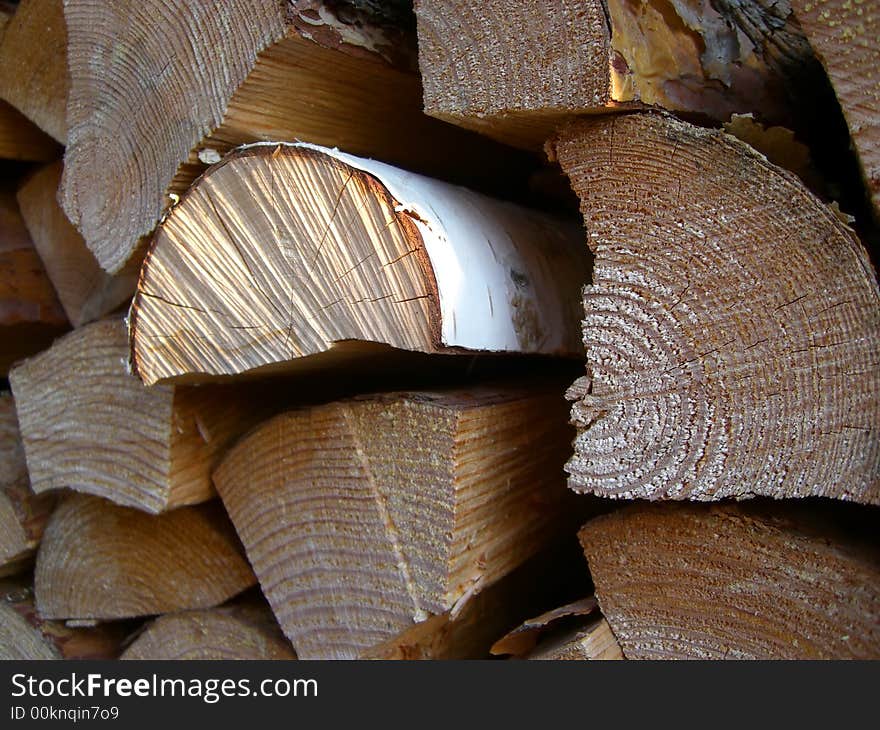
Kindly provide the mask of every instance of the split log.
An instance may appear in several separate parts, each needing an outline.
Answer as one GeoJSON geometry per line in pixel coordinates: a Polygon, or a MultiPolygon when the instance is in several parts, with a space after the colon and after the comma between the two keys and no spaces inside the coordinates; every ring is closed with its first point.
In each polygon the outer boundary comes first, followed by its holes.
{"type": "Polygon", "coordinates": [[[573,552],[566,540],[536,554],[510,573],[472,597],[462,606],[417,623],[391,639],[361,652],[358,658],[376,660],[431,660],[484,659],[489,657],[491,647],[499,635],[517,624],[523,616],[542,610],[555,601],[566,600],[579,589],[578,578],[582,576],[587,584],[582,551],[573,552]]]}
{"type": "Polygon", "coordinates": [[[274,617],[264,601],[249,600],[217,608],[168,614],[159,617],[144,630],[119,658],[127,660],[280,660],[297,658],[290,645],[281,632],[274,617]]]}
{"type": "Polygon", "coordinates": [[[636,505],[589,521],[580,534],[601,607],[628,659],[701,658],[817,659],[880,658],[880,554],[876,542],[875,514],[854,516],[817,508],[795,512],[790,503],[784,506],[758,505],[636,505]]]}
{"type": "Polygon", "coordinates": [[[209,475],[228,446],[242,433],[281,408],[273,388],[216,386],[147,388],[127,371],[128,341],[124,321],[112,318],[82,327],[58,340],[50,349],[18,365],[9,375],[15,397],[32,488],[38,494],[62,488],[98,495],[120,504],[156,513],[183,505],[199,503],[215,496],[209,475]]]}
{"type": "Polygon", "coordinates": [[[259,140],[303,140],[337,147],[464,183],[477,184],[522,178],[531,167],[506,148],[485,145],[482,140],[425,116],[421,109],[421,85],[401,34],[372,24],[353,11],[340,21],[329,3],[307,0],[231,1],[216,5],[178,0],[128,0],[106,3],[70,0],[65,3],[71,75],[69,137],[62,190],[62,205],[103,267],[113,273],[144,254],[138,241],[152,230],[175,196],[182,194],[205,166],[236,145],[259,140]],[[119,137],[113,145],[106,144],[108,130],[119,137]]]}
{"type": "Polygon", "coordinates": [[[7,26],[0,40],[0,98],[14,107],[46,133],[63,144],[66,143],[66,108],[68,92],[67,43],[62,0],[21,0],[13,17],[7,26]]]}
{"type": "Polygon", "coordinates": [[[42,350],[67,328],[67,320],[22,220],[14,195],[11,191],[0,189],[0,344],[0,376],[6,376],[12,363],[42,350]]]}
{"type": "Polygon", "coordinates": [[[180,377],[229,375],[268,367],[304,368],[363,352],[365,341],[423,353],[494,351],[579,356],[583,351],[577,335],[579,289],[590,276],[580,226],[369,160],[310,145],[255,145],[237,150],[202,176],[158,229],[143,268],[131,313],[132,369],[148,384],[180,377]],[[304,358],[321,353],[324,359],[304,358]]]}
{"type": "Polygon", "coordinates": [[[525,622],[493,645],[491,652],[496,655],[511,655],[515,658],[537,660],[618,660],[624,657],[607,621],[597,611],[597,601],[593,595],[545,613],[525,622]]]}
{"type": "Polygon", "coordinates": [[[114,659],[119,655],[120,649],[130,629],[126,624],[117,622],[88,627],[69,627],[62,622],[42,619],[35,609],[32,588],[22,581],[0,580],[0,660],[97,659],[114,659]]]}
{"type": "Polygon", "coordinates": [[[520,148],[539,149],[561,123],[573,116],[651,104],[674,111],[697,113],[724,122],[734,113],[759,112],[764,122],[791,123],[794,91],[804,86],[803,78],[822,73],[787,4],[767,0],[722,0],[718,2],[679,0],[567,0],[550,4],[533,0],[512,6],[503,0],[416,0],[420,64],[423,78],[425,111],[430,115],[475,130],[520,148]]]}
{"type": "Polygon", "coordinates": [[[30,177],[18,191],[17,197],[21,213],[32,240],[69,320],[76,327],[99,318],[117,309],[131,298],[135,288],[138,274],[136,270],[123,271],[116,275],[109,275],[102,269],[80,235],[67,218],[57,201],[57,195],[62,173],[62,162],[58,161],[43,168],[30,177]]]}
{"type": "Polygon", "coordinates": [[[134,617],[216,606],[254,585],[256,580],[242,553],[240,544],[221,506],[215,501],[192,507],[183,507],[161,515],[151,515],[92,496],[72,494],[60,502],[49,521],[37,557],[35,573],[35,593],[38,612],[44,618],[103,620],[134,617]]]}
{"type": "Polygon", "coordinates": [[[52,495],[35,496],[29,486],[28,474],[12,396],[8,393],[0,393],[0,576],[11,575],[28,567],[38,544],[55,501],[52,495]]]}
{"type": "Polygon", "coordinates": [[[473,596],[517,567],[540,549],[565,520],[568,505],[561,469],[571,437],[557,391],[483,388],[469,390],[365,397],[281,414],[253,431],[231,450],[213,477],[276,617],[301,658],[352,658],[434,614],[459,613],[473,596]]]}
{"type": "Polygon", "coordinates": [[[596,259],[592,284],[585,289],[583,330],[588,374],[570,388],[573,420],[579,432],[568,468],[571,488],[608,497],[706,500],[757,495],[780,497],[826,496],[877,504],[880,499],[880,292],[865,250],[855,233],[792,175],[776,167],[738,139],[659,115],[637,114],[580,121],[564,129],[553,148],[579,197],[596,259]]]}
{"type": "Polygon", "coordinates": [[[791,6],[805,35],[827,72],[836,93],[851,133],[852,142],[859,156],[863,173],[876,215],[880,216],[880,90],[880,48],[876,42],[880,31],[880,14],[875,4],[858,0],[792,0],[791,6]]]}

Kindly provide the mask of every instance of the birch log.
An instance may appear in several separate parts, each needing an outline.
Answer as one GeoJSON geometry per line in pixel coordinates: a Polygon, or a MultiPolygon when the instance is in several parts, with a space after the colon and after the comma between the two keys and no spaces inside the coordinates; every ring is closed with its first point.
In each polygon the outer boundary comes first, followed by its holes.
{"type": "Polygon", "coordinates": [[[636,505],[595,519],[582,528],[581,537],[601,608],[628,659],[698,658],[703,659],[835,659],[880,657],[880,558],[873,519],[876,515],[840,516],[839,510],[824,511],[815,505],[801,512],[788,505],[636,505]]]}
{"type": "Polygon", "coordinates": [[[32,488],[38,494],[62,488],[98,495],[116,502],[154,513],[210,499],[214,494],[209,475],[233,439],[283,406],[276,404],[285,397],[270,385],[232,388],[225,386],[147,388],[126,370],[128,343],[126,327],[121,319],[108,319],[82,327],[59,340],[50,349],[18,365],[9,376],[16,402],[32,488]]]}
{"type": "Polygon", "coordinates": [[[787,4],[763,0],[670,0],[565,0],[551,4],[534,0],[512,4],[499,0],[416,0],[420,64],[423,75],[425,112],[525,149],[539,149],[561,123],[575,115],[607,112],[635,106],[654,105],[681,112],[697,113],[724,122],[734,113],[758,112],[765,122],[792,123],[793,93],[821,71],[787,4]]]}
{"type": "Polygon", "coordinates": [[[341,21],[330,4],[314,0],[196,3],[179,0],[127,0],[110,3],[70,0],[65,3],[71,77],[69,135],[62,191],[62,205],[103,267],[113,273],[144,254],[139,240],[150,233],[175,196],[182,194],[205,166],[235,145],[265,139],[303,140],[342,148],[462,182],[493,184],[523,178],[532,165],[501,147],[491,146],[422,114],[420,83],[401,33],[380,27],[351,10],[341,21]],[[108,129],[118,139],[107,144],[108,129]]]}
{"type": "Polygon", "coordinates": [[[131,312],[132,369],[148,384],[175,379],[227,375],[263,369],[315,367],[319,353],[325,361],[351,353],[352,341],[378,343],[403,350],[431,353],[484,351],[578,356],[583,351],[577,337],[580,286],[589,278],[589,263],[579,226],[385,165],[327,149],[303,145],[255,145],[237,150],[201,178],[158,229],[143,268],[131,312]]]}
{"type": "Polygon", "coordinates": [[[572,489],[615,498],[715,499],[761,495],[780,497],[824,496],[880,504],[880,289],[863,245],[835,210],[825,205],[796,179],[735,138],[659,115],[639,114],[577,122],[563,130],[553,148],[579,197],[596,261],[592,281],[584,293],[587,375],[571,386],[572,416],[579,432],[568,468],[572,489]]]}
{"type": "Polygon", "coordinates": [[[44,618],[87,620],[103,620],[136,617],[189,609],[206,608],[218,605],[255,584],[255,578],[242,553],[240,544],[221,506],[216,502],[177,509],[163,515],[151,515],[92,496],[72,494],[60,503],[51,517],[38,553],[35,572],[35,593],[38,612],[44,618]]]}
{"type": "Polygon", "coordinates": [[[103,271],[80,235],[67,218],[57,201],[57,196],[63,168],[61,160],[40,169],[28,178],[18,191],[17,198],[22,217],[38,254],[68,318],[75,328],[113,312],[130,300],[135,288],[138,270],[127,270],[112,276],[103,271]]]}
{"type": "Polygon", "coordinates": [[[475,594],[494,583],[539,551],[571,512],[560,471],[571,437],[557,391],[496,389],[484,386],[472,390],[371,396],[282,414],[254,430],[230,450],[213,479],[248,553],[269,603],[300,658],[351,658],[434,614],[458,613],[475,594]]]}

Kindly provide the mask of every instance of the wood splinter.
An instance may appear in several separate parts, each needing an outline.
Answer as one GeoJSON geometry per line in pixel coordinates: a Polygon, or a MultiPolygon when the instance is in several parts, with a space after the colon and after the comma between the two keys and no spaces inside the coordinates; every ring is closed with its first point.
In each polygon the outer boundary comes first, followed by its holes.
{"type": "Polygon", "coordinates": [[[370,342],[422,353],[505,352],[578,356],[583,352],[577,334],[578,292],[589,277],[589,262],[579,226],[373,161],[310,145],[253,145],[235,151],[201,177],[158,229],[144,264],[131,312],[132,368],[147,384],[176,379],[193,379],[271,369],[316,366],[307,356],[341,357],[370,342]]]}

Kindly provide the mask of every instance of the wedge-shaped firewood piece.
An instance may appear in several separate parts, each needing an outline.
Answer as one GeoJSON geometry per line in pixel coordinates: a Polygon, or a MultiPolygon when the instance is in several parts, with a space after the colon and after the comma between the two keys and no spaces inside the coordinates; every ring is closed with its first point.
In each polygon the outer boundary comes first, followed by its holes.
{"type": "Polygon", "coordinates": [[[520,659],[545,660],[611,660],[624,659],[621,650],[606,620],[598,612],[598,605],[594,595],[544,613],[523,623],[494,644],[490,652],[496,655],[508,655],[520,659]]]}
{"type": "Polygon", "coordinates": [[[827,511],[813,503],[810,510],[788,503],[781,505],[637,505],[587,522],[580,534],[600,605],[627,658],[750,658],[771,659],[880,658],[880,560],[873,515],[853,514],[853,506],[827,511]]]}
{"type": "Polygon", "coordinates": [[[414,49],[409,63],[405,40],[353,13],[341,22],[328,4],[314,0],[238,0],[209,4],[177,0],[122,0],[108,4],[73,0],[65,3],[71,76],[69,134],[63,189],[63,206],[104,268],[114,273],[139,254],[139,239],[153,229],[174,195],[181,194],[210,161],[237,144],[267,139],[302,140],[334,146],[461,182],[510,180],[509,172],[529,169],[508,149],[493,145],[423,115],[414,49]],[[112,145],[106,141],[109,129],[115,137],[112,145]]]}
{"type": "Polygon", "coordinates": [[[10,393],[0,393],[0,576],[13,574],[27,567],[41,538],[47,520],[55,501],[53,495],[35,495],[30,488],[26,463],[15,411],[14,401],[10,393]]]}
{"type": "Polygon", "coordinates": [[[0,99],[0,159],[13,160],[47,162],[57,158],[61,155],[62,149],[51,137],[44,133],[15,108],[0,99]]]}
{"type": "Polygon", "coordinates": [[[578,576],[585,576],[582,551],[573,552],[565,539],[534,555],[512,572],[479,592],[462,605],[414,624],[396,636],[361,652],[359,658],[377,660],[487,659],[491,647],[499,635],[519,623],[523,616],[540,611],[549,604],[567,599],[578,587],[578,576]]]}
{"type": "Polygon", "coordinates": [[[787,5],[764,0],[740,0],[722,3],[648,0],[565,0],[549,3],[532,0],[512,5],[504,0],[417,0],[419,51],[426,113],[520,147],[539,149],[561,122],[575,115],[608,111],[636,103],[701,114],[725,122],[732,113],[757,112],[767,121],[787,122],[791,117],[789,93],[803,86],[802,77],[822,72],[787,5]]]}
{"type": "Polygon", "coordinates": [[[37,494],[64,487],[97,495],[125,505],[156,513],[178,506],[202,502],[214,496],[210,475],[228,445],[239,435],[280,408],[260,386],[146,387],[126,370],[128,343],[126,329],[122,319],[108,319],[83,327],[58,340],[50,349],[20,364],[10,374],[32,487],[37,494]]]}
{"type": "Polygon", "coordinates": [[[620,498],[714,499],[760,495],[783,497],[825,496],[880,504],[880,289],[865,250],[854,232],[792,175],[772,165],[750,147],[721,132],[698,128],[665,116],[640,114],[578,122],[563,131],[554,148],[579,197],[596,260],[592,284],[585,289],[583,330],[588,374],[571,388],[573,420],[580,430],[568,468],[572,489],[620,498]]]}
{"type": "Polygon", "coordinates": [[[133,628],[126,622],[106,623],[88,627],[71,627],[60,621],[42,619],[37,613],[31,586],[21,579],[7,580],[0,581],[0,660],[62,659],[114,659],[119,656],[122,644],[133,628]]]}
{"type": "Polygon", "coordinates": [[[36,609],[43,618],[86,619],[117,619],[216,606],[255,584],[255,578],[242,553],[240,544],[220,504],[215,501],[192,507],[183,507],[161,515],[151,515],[92,496],[73,494],[62,500],[51,517],[38,553],[35,574],[36,609]]]}
{"type": "Polygon", "coordinates": [[[315,364],[297,360],[320,353],[339,354],[344,341],[366,341],[418,352],[496,351],[572,355],[583,352],[577,336],[578,290],[588,278],[588,260],[579,226],[376,162],[318,147],[297,145],[253,145],[236,151],[201,177],[158,230],[141,274],[131,316],[133,370],[147,383],[196,374],[227,375],[273,366],[302,367],[315,364]]]}
{"type": "Polygon", "coordinates": [[[880,31],[880,14],[875,3],[863,0],[792,0],[791,6],[804,33],[828,73],[850,130],[853,144],[859,156],[867,186],[876,214],[880,217],[880,90],[880,45],[876,42],[880,31]]]}
{"type": "Polygon", "coordinates": [[[250,599],[211,609],[178,612],[157,617],[119,658],[130,660],[280,660],[297,658],[291,646],[282,633],[269,608],[262,599],[258,600],[250,599]]]}
{"type": "Polygon", "coordinates": [[[0,39],[0,98],[16,108],[41,129],[63,144],[66,140],[66,106],[68,93],[67,52],[66,31],[63,10],[63,0],[22,0],[0,39]]]}
{"type": "Polygon", "coordinates": [[[58,161],[33,174],[18,191],[17,198],[21,213],[34,245],[70,322],[76,327],[96,319],[115,310],[132,297],[137,280],[137,271],[123,271],[116,275],[109,275],[102,269],[80,235],[67,218],[57,201],[57,193],[62,173],[62,162],[58,161]]]}
{"type": "Polygon", "coordinates": [[[38,352],[46,347],[68,327],[68,322],[24,224],[13,192],[0,188],[0,376],[6,376],[13,362],[38,352]]]}
{"type": "Polygon", "coordinates": [[[562,521],[566,492],[560,473],[571,435],[557,391],[480,388],[473,390],[366,397],[282,414],[254,430],[232,449],[213,477],[276,617],[301,658],[351,658],[407,629],[413,621],[462,607],[473,594],[503,577],[539,550],[562,521]]]}

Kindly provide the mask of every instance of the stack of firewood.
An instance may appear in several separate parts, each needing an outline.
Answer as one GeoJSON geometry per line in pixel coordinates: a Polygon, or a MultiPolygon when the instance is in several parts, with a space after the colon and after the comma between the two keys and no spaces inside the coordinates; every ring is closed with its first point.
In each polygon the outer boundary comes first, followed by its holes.
{"type": "Polygon", "coordinates": [[[417,0],[415,4],[353,0],[118,0],[25,0],[0,4],[0,366],[8,381],[0,405],[0,656],[163,658],[880,658],[880,291],[871,258],[880,206],[880,14],[874,4],[838,0],[659,2],[651,0],[417,0]]]}

